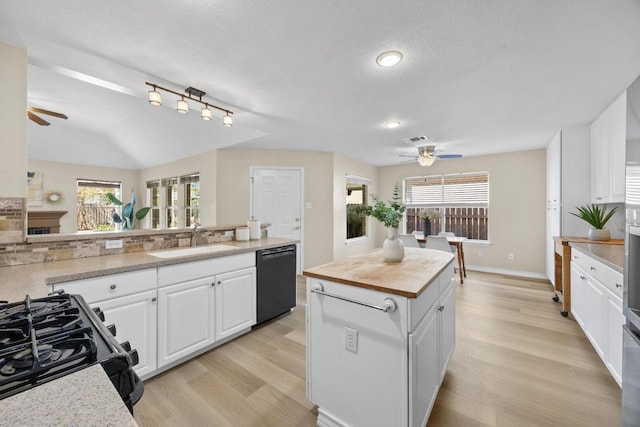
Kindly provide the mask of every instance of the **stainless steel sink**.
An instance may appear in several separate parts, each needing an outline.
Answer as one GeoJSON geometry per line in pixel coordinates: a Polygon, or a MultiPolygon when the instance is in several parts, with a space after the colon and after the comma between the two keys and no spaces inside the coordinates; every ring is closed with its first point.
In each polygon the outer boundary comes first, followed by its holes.
{"type": "Polygon", "coordinates": [[[203,254],[212,253],[223,251],[237,250],[238,248],[236,246],[224,245],[211,245],[209,246],[190,247],[182,248],[177,248],[177,249],[148,252],[149,255],[160,258],[169,258],[180,257],[203,254]]]}

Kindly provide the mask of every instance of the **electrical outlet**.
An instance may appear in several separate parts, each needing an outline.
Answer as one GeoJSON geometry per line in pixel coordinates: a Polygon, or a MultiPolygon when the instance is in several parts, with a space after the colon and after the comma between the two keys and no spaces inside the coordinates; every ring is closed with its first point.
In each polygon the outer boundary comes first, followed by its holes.
{"type": "Polygon", "coordinates": [[[354,353],[357,353],[358,341],[358,331],[349,327],[345,327],[345,349],[354,353]]]}
{"type": "Polygon", "coordinates": [[[512,252],[508,253],[508,259],[510,260],[514,260],[515,256],[514,258],[514,253],[510,253],[512,252]]]}
{"type": "Polygon", "coordinates": [[[105,249],[119,249],[123,248],[123,241],[122,239],[119,239],[115,240],[106,240],[105,243],[105,249]]]}
{"type": "Polygon", "coordinates": [[[232,230],[227,230],[226,232],[225,230],[224,237],[233,237],[234,235],[234,231],[232,230]]]}
{"type": "Polygon", "coordinates": [[[483,250],[481,249],[479,250],[478,251],[478,256],[481,257],[483,256],[483,250]]]}

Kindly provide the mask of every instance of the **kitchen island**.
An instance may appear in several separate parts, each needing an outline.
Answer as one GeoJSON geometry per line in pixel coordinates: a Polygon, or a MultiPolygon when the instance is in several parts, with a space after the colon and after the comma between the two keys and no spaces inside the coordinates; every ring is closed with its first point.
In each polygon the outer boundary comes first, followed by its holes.
{"type": "Polygon", "coordinates": [[[455,346],[454,255],[448,252],[417,248],[405,248],[405,259],[396,263],[383,261],[381,250],[319,266],[302,272],[307,278],[307,398],[318,407],[318,426],[422,426],[426,424],[455,346]]]}

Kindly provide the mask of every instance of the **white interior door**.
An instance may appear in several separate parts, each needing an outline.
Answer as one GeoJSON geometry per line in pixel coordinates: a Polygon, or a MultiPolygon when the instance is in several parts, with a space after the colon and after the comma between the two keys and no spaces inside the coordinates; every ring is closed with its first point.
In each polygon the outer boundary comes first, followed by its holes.
{"type": "Polygon", "coordinates": [[[271,224],[268,229],[269,236],[299,240],[297,273],[300,274],[302,265],[303,243],[303,211],[302,207],[303,193],[303,168],[274,168],[252,167],[250,172],[252,185],[251,192],[251,215],[254,219],[271,224]]]}

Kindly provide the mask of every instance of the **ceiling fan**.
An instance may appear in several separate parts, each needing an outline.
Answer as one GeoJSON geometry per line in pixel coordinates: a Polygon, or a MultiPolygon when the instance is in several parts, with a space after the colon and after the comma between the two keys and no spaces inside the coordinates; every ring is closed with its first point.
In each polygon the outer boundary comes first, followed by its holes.
{"type": "Polygon", "coordinates": [[[44,114],[52,116],[58,118],[67,120],[68,118],[66,115],[59,113],[31,106],[27,106],[27,117],[39,125],[44,126],[49,126],[50,124],[49,122],[43,119],[34,113],[44,114]]]}
{"type": "Polygon", "coordinates": [[[436,145],[425,145],[416,147],[418,151],[418,156],[413,156],[401,155],[401,157],[412,157],[417,160],[420,165],[424,167],[429,167],[434,163],[436,159],[450,159],[461,158],[463,154],[436,154],[436,151],[441,151],[436,149],[436,145]]]}

